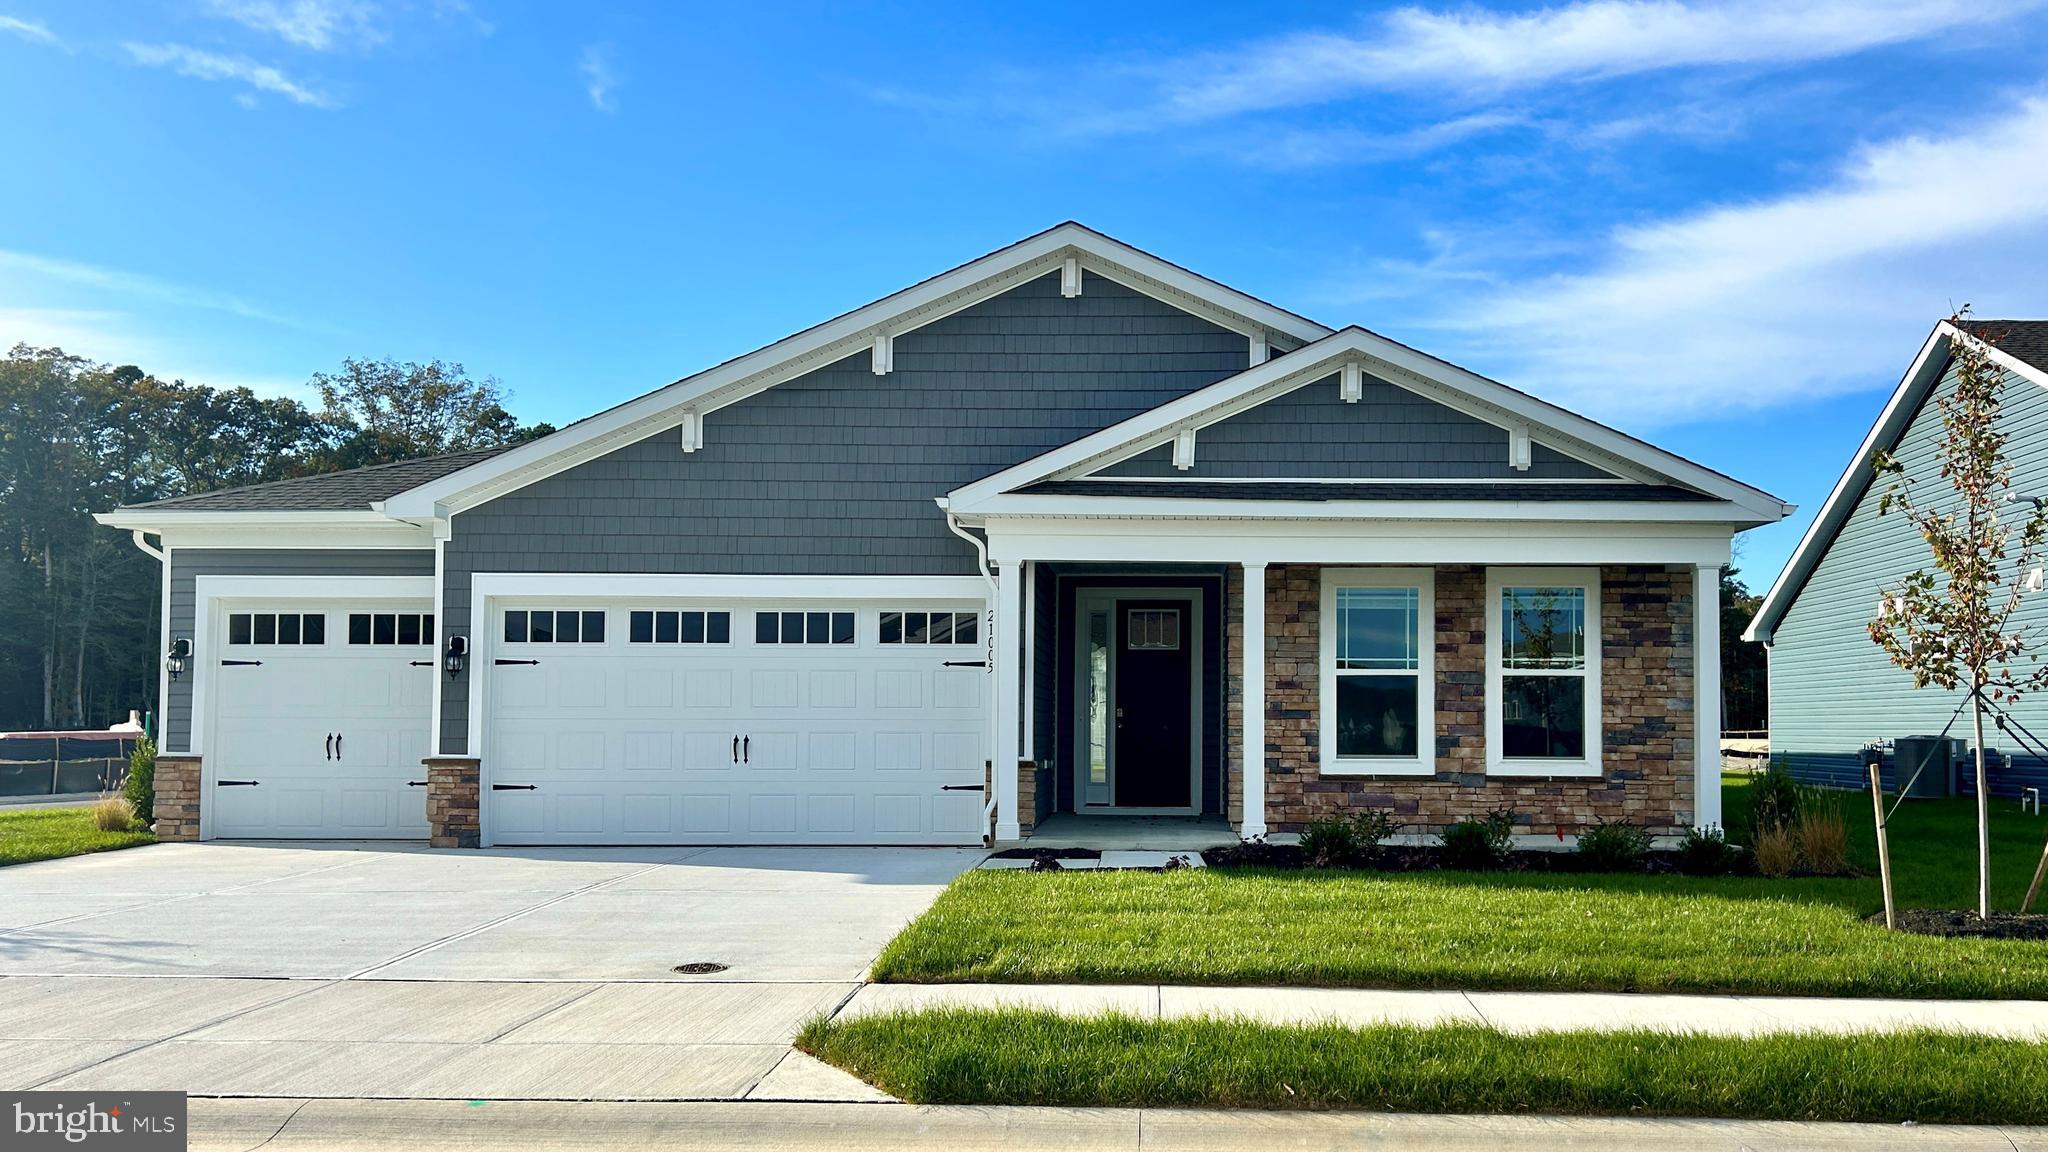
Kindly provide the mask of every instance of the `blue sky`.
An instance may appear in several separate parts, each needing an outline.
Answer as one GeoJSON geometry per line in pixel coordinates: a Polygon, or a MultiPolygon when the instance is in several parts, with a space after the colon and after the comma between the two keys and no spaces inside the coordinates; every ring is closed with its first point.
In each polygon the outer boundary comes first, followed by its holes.
{"type": "Polygon", "coordinates": [[[1332,325],[1359,323],[1636,432],[1803,505],[1799,519],[1745,537],[1739,562],[1758,586],[1776,570],[1934,321],[1966,301],[1982,316],[2048,317],[2048,14],[2040,0],[1589,1],[1545,7],[1303,5],[1288,12],[1196,3],[806,6],[503,3],[496,0],[177,0],[99,5],[0,0],[0,105],[15,160],[0,190],[0,345],[24,340],[196,380],[292,393],[346,355],[452,359],[505,382],[521,417],[562,423],[754,347],[1070,217],[1332,325]]]}

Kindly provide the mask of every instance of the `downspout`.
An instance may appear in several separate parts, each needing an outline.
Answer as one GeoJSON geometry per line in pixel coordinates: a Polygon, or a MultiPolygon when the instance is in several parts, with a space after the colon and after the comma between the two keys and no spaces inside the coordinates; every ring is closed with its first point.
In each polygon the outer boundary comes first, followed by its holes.
{"type": "MultiPolygon", "coordinates": [[[[1001,592],[994,575],[990,572],[986,540],[971,533],[961,526],[946,497],[937,497],[935,501],[943,511],[948,529],[974,547],[978,557],[977,570],[990,588],[990,604],[992,610],[1001,592]]],[[[984,837],[985,846],[993,848],[995,841],[994,831],[998,814],[993,777],[993,759],[987,762],[989,788],[984,809],[982,826],[986,829],[984,837]]],[[[993,708],[989,722],[991,746],[999,736],[995,729],[1000,708],[993,708]]],[[[993,660],[995,650],[991,647],[990,653],[993,660]]],[[[994,670],[992,666],[988,671],[992,677],[994,670]]]]}

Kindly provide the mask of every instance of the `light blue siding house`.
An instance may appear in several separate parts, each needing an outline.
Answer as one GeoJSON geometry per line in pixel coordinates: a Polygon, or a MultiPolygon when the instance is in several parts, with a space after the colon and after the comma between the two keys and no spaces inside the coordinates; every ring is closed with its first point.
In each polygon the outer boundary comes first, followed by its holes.
{"type": "MultiPolygon", "coordinates": [[[[1866,780],[1861,751],[1870,741],[1942,733],[1955,715],[1962,694],[1914,688],[1910,675],[1890,663],[1866,632],[1884,589],[1931,563],[1926,544],[1902,514],[1878,515],[1886,483],[1875,483],[1870,461],[1874,451],[1892,450],[1919,483],[1917,497],[1924,502],[1947,490],[1934,455],[1942,429],[1937,397],[1955,388],[1952,346],[1958,326],[1938,324],[1764,601],[1746,636],[1768,646],[1770,679],[1770,746],[1803,779],[1832,786],[1862,787],[1866,780]]],[[[2014,471],[2011,491],[2020,497],[2048,496],[2048,321],[1962,321],[1963,332],[1992,342],[1994,359],[2008,372],[2000,419],[2014,471]]],[[[2015,794],[2024,786],[2048,786],[2048,764],[2027,755],[2016,739],[1987,726],[1986,746],[2013,757],[2011,768],[1992,773],[1993,794],[2015,794]]],[[[2048,593],[2023,600],[2015,621],[2042,630],[2036,646],[2048,658],[2048,593]]],[[[2012,716],[2030,731],[2048,738],[2048,695],[2022,701],[2012,716]]],[[[1963,714],[1948,734],[1969,738],[1970,718],[1963,714]]],[[[1896,787],[1886,756],[1887,787],[1896,787]]]]}

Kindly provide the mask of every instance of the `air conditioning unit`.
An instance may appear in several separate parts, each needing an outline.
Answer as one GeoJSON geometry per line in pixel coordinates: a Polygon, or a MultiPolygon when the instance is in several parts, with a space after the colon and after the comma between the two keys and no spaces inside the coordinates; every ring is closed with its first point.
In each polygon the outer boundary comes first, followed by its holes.
{"type": "Polygon", "coordinates": [[[1912,781],[1910,790],[1905,793],[1909,798],[1946,798],[1956,794],[1954,762],[1965,750],[1965,742],[1959,738],[1934,736],[1897,737],[1894,743],[1894,786],[1903,789],[1912,781]]]}

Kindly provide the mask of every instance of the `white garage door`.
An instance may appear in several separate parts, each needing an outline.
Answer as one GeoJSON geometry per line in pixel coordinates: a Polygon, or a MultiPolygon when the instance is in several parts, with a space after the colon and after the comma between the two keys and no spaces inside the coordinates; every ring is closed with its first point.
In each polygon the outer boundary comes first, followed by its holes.
{"type": "Polygon", "coordinates": [[[500,844],[727,843],[814,844],[974,844],[980,841],[987,683],[980,603],[900,600],[883,602],[510,602],[493,605],[485,770],[486,830],[500,844]]]}
{"type": "Polygon", "coordinates": [[[429,602],[297,601],[220,601],[215,607],[209,666],[210,727],[205,740],[212,836],[230,838],[424,838],[427,834],[423,758],[427,753],[430,697],[435,680],[434,623],[429,602]]]}

